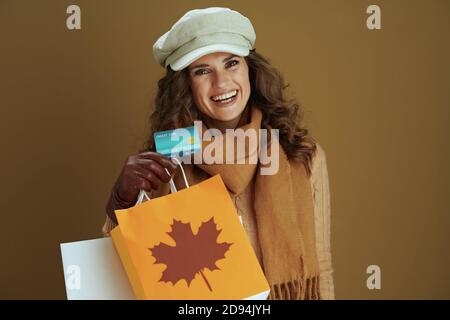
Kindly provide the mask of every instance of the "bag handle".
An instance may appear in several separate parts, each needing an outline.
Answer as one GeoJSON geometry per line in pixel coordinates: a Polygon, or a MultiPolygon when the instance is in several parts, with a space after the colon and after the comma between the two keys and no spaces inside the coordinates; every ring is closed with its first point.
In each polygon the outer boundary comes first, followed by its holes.
{"type": "MultiPolygon", "coordinates": [[[[139,194],[135,205],[140,205],[143,201],[145,197],[147,201],[151,200],[146,191],[142,189],[141,189],[139,194]]],[[[186,175],[181,162],[176,158],[171,158],[176,161],[179,166],[180,166],[184,180],[187,189],[190,187],[186,177],[186,175]]],[[[169,182],[170,189],[171,193],[174,193],[178,191],[176,187],[172,178],[171,178],[169,182]]],[[[165,171],[170,175],[169,171],[165,167],[165,171]]]]}

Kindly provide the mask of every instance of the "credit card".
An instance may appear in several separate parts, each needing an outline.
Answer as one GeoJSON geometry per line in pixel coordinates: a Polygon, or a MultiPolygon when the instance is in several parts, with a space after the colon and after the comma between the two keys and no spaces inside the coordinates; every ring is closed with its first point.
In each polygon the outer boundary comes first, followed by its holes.
{"type": "Polygon", "coordinates": [[[198,128],[194,126],[190,127],[182,128],[177,129],[162,131],[154,133],[154,138],[156,150],[159,153],[171,158],[175,157],[180,158],[193,154],[201,149],[200,137],[199,135],[198,128]]]}

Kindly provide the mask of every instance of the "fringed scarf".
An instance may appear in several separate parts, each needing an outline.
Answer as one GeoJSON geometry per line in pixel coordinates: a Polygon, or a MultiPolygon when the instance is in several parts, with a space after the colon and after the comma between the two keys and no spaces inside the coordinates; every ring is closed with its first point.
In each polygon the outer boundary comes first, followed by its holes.
{"type": "MultiPolygon", "coordinates": [[[[258,162],[248,160],[257,155],[263,141],[257,147],[252,149],[246,142],[245,156],[245,164],[236,164],[240,159],[235,159],[235,164],[183,164],[189,184],[193,185],[219,173],[229,191],[236,195],[241,194],[251,180],[255,179],[254,211],[262,254],[263,270],[271,288],[269,299],[320,299],[319,284],[319,269],[316,254],[313,198],[308,175],[303,164],[298,162],[289,161],[282,147],[277,140],[279,147],[279,169],[277,173],[272,175],[261,175],[261,169],[265,166],[258,162]]],[[[237,127],[245,130],[252,129],[257,132],[258,142],[262,119],[262,112],[256,107],[246,107],[237,127]]],[[[226,156],[226,143],[236,144],[235,139],[231,140],[223,133],[222,138],[223,155],[226,156]]],[[[184,183],[179,173],[173,178],[177,187],[184,187],[184,183]]],[[[214,142],[214,137],[211,141],[202,140],[202,151],[214,142]]],[[[269,134],[267,146],[269,156],[271,148],[269,134]]],[[[203,132],[208,129],[203,122],[203,132]]]]}

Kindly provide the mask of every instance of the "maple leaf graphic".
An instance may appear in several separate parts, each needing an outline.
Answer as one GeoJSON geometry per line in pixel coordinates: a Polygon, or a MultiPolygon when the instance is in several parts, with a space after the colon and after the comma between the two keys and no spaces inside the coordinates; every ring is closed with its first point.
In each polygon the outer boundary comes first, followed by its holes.
{"type": "Polygon", "coordinates": [[[160,281],[167,282],[172,282],[174,286],[178,281],[184,279],[189,286],[197,273],[201,275],[209,290],[212,291],[211,285],[203,274],[203,270],[207,268],[211,271],[216,270],[220,270],[216,265],[216,261],[225,258],[225,254],[233,243],[217,243],[217,238],[221,231],[216,228],[217,226],[212,217],[210,220],[202,223],[196,235],[193,234],[190,223],[183,223],[177,220],[173,220],[172,229],[168,234],[175,240],[176,246],[170,246],[164,243],[161,243],[149,249],[151,253],[156,259],[156,263],[166,264],[167,268],[163,272],[160,281]]]}

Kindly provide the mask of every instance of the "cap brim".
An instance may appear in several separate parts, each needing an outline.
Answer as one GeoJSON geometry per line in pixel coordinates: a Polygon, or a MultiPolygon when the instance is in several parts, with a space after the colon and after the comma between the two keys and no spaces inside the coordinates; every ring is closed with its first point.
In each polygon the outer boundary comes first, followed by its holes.
{"type": "Polygon", "coordinates": [[[214,44],[210,45],[196,49],[186,54],[180,58],[176,61],[170,64],[171,69],[175,71],[181,70],[188,66],[193,62],[202,57],[208,54],[216,52],[224,52],[238,55],[239,56],[245,56],[249,55],[249,49],[241,46],[232,45],[228,44],[214,44]]]}

